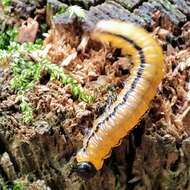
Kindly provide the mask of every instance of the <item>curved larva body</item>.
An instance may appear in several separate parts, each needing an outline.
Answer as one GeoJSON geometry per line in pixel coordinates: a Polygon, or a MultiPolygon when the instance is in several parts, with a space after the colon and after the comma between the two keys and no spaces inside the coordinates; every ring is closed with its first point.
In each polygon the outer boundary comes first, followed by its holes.
{"type": "Polygon", "coordinates": [[[118,145],[120,140],[129,133],[130,130],[138,123],[140,119],[147,110],[150,102],[157,92],[157,88],[163,77],[164,73],[164,66],[162,50],[156,41],[152,37],[152,36],[143,29],[131,23],[122,22],[111,20],[107,21],[100,21],[97,25],[95,30],[91,36],[95,39],[104,42],[110,42],[113,47],[121,48],[123,54],[131,55],[134,66],[130,76],[124,88],[119,95],[117,101],[112,105],[110,109],[94,122],[94,125],[89,135],[85,140],[82,149],[77,154],[77,159],[78,163],[85,162],[89,162],[98,170],[102,168],[103,160],[109,156],[112,148],[118,145]]]}

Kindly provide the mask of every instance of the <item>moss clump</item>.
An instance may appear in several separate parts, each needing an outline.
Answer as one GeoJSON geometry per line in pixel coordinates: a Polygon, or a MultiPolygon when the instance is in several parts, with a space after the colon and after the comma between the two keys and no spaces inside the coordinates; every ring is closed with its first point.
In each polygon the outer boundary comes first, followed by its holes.
{"type": "Polygon", "coordinates": [[[2,5],[6,7],[6,6],[10,6],[12,1],[13,0],[2,0],[2,5]]]}
{"type": "Polygon", "coordinates": [[[24,184],[23,184],[19,182],[14,182],[13,184],[9,185],[8,186],[8,182],[7,184],[3,179],[4,178],[0,178],[0,189],[3,190],[26,190],[27,189],[24,184]]]}
{"type": "Polygon", "coordinates": [[[15,28],[13,29],[9,29],[6,31],[1,31],[0,34],[0,49],[2,49],[7,50],[11,42],[15,41],[17,34],[18,33],[16,29],[15,28]]]}
{"type": "Polygon", "coordinates": [[[1,0],[0,2],[0,6],[1,4],[3,8],[3,12],[6,14],[11,12],[11,6],[12,0],[1,0]]]}
{"type": "Polygon", "coordinates": [[[71,92],[74,98],[78,99],[79,101],[83,101],[87,103],[92,103],[96,98],[87,94],[81,86],[77,82],[77,81],[70,76],[64,73],[63,69],[57,65],[53,64],[44,56],[38,57],[37,60],[31,58],[31,53],[38,53],[43,50],[42,41],[43,40],[39,39],[34,43],[30,43],[32,42],[20,44],[15,40],[17,33],[15,29],[6,31],[4,36],[2,32],[2,38],[0,44],[0,67],[11,67],[12,73],[12,78],[10,81],[10,87],[19,95],[21,95],[21,101],[20,108],[23,115],[23,122],[27,124],[31,122],[33,118],[32,114],[33,110],[30,104],[25,96],[26,91],[31,90],[35,85],[35,84],[39,82],[41,78],[41,74],[45,71],[50,75],[50,80],[58,80],[64,85],[69,85],[71,89],[71,92]]]}
{"type": "Polygon", "coordinates": [[[66,85],[70,85],[72,94],[73,96],[74,97],[78,99],[87,103],[92,103],[95,99],[95,97],[93,96],[88,95],[84,90],[77,82],[77,81],[68,75],[65,74],[62,68],[57,65],[53,64],[52,64],[46,59],[47,60],[42,60],[41,64],[43,68],[43,70],[46,70],[50,75],[50,80],[59,80],[62,84],[66,85]]]}

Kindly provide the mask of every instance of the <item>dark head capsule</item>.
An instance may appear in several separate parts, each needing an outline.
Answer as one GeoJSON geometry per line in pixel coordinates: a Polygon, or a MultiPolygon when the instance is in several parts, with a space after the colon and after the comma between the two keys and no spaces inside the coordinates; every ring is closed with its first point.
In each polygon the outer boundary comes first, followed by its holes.
{"type": "Polygon", "coordinates": [[[77,164],[77,166],[76,171],[78,175],[85,179],[89,179],[93,177],[96,173],[97,172],[95,167],[94,166],[94,165],[89,162],[81,162],[77,164]]]}

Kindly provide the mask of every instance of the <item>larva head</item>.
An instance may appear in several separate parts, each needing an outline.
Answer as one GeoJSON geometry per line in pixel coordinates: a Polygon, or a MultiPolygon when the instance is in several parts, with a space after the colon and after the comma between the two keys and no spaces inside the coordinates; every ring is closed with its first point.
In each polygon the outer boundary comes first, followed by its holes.
{"type": "Polygon", "coordinates": [[[79,162],[77,165],[76,171],[78,175],[85,179],[89,179],[95,175],[97,171],[93,164],[89,162],[79,162]]]}

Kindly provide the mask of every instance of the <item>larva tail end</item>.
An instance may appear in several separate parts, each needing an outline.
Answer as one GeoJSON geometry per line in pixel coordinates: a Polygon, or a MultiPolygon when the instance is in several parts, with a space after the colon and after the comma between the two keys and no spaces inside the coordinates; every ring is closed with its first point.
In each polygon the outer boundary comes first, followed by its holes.
{"type": "Polygon", "coordinates": [[[88,162],[79,162],[77,165],[76,171],[78,175],[84,179],[89,179],[93,177],[96,173],[97,171],[95,167],[92,163],[88,162]]]}

